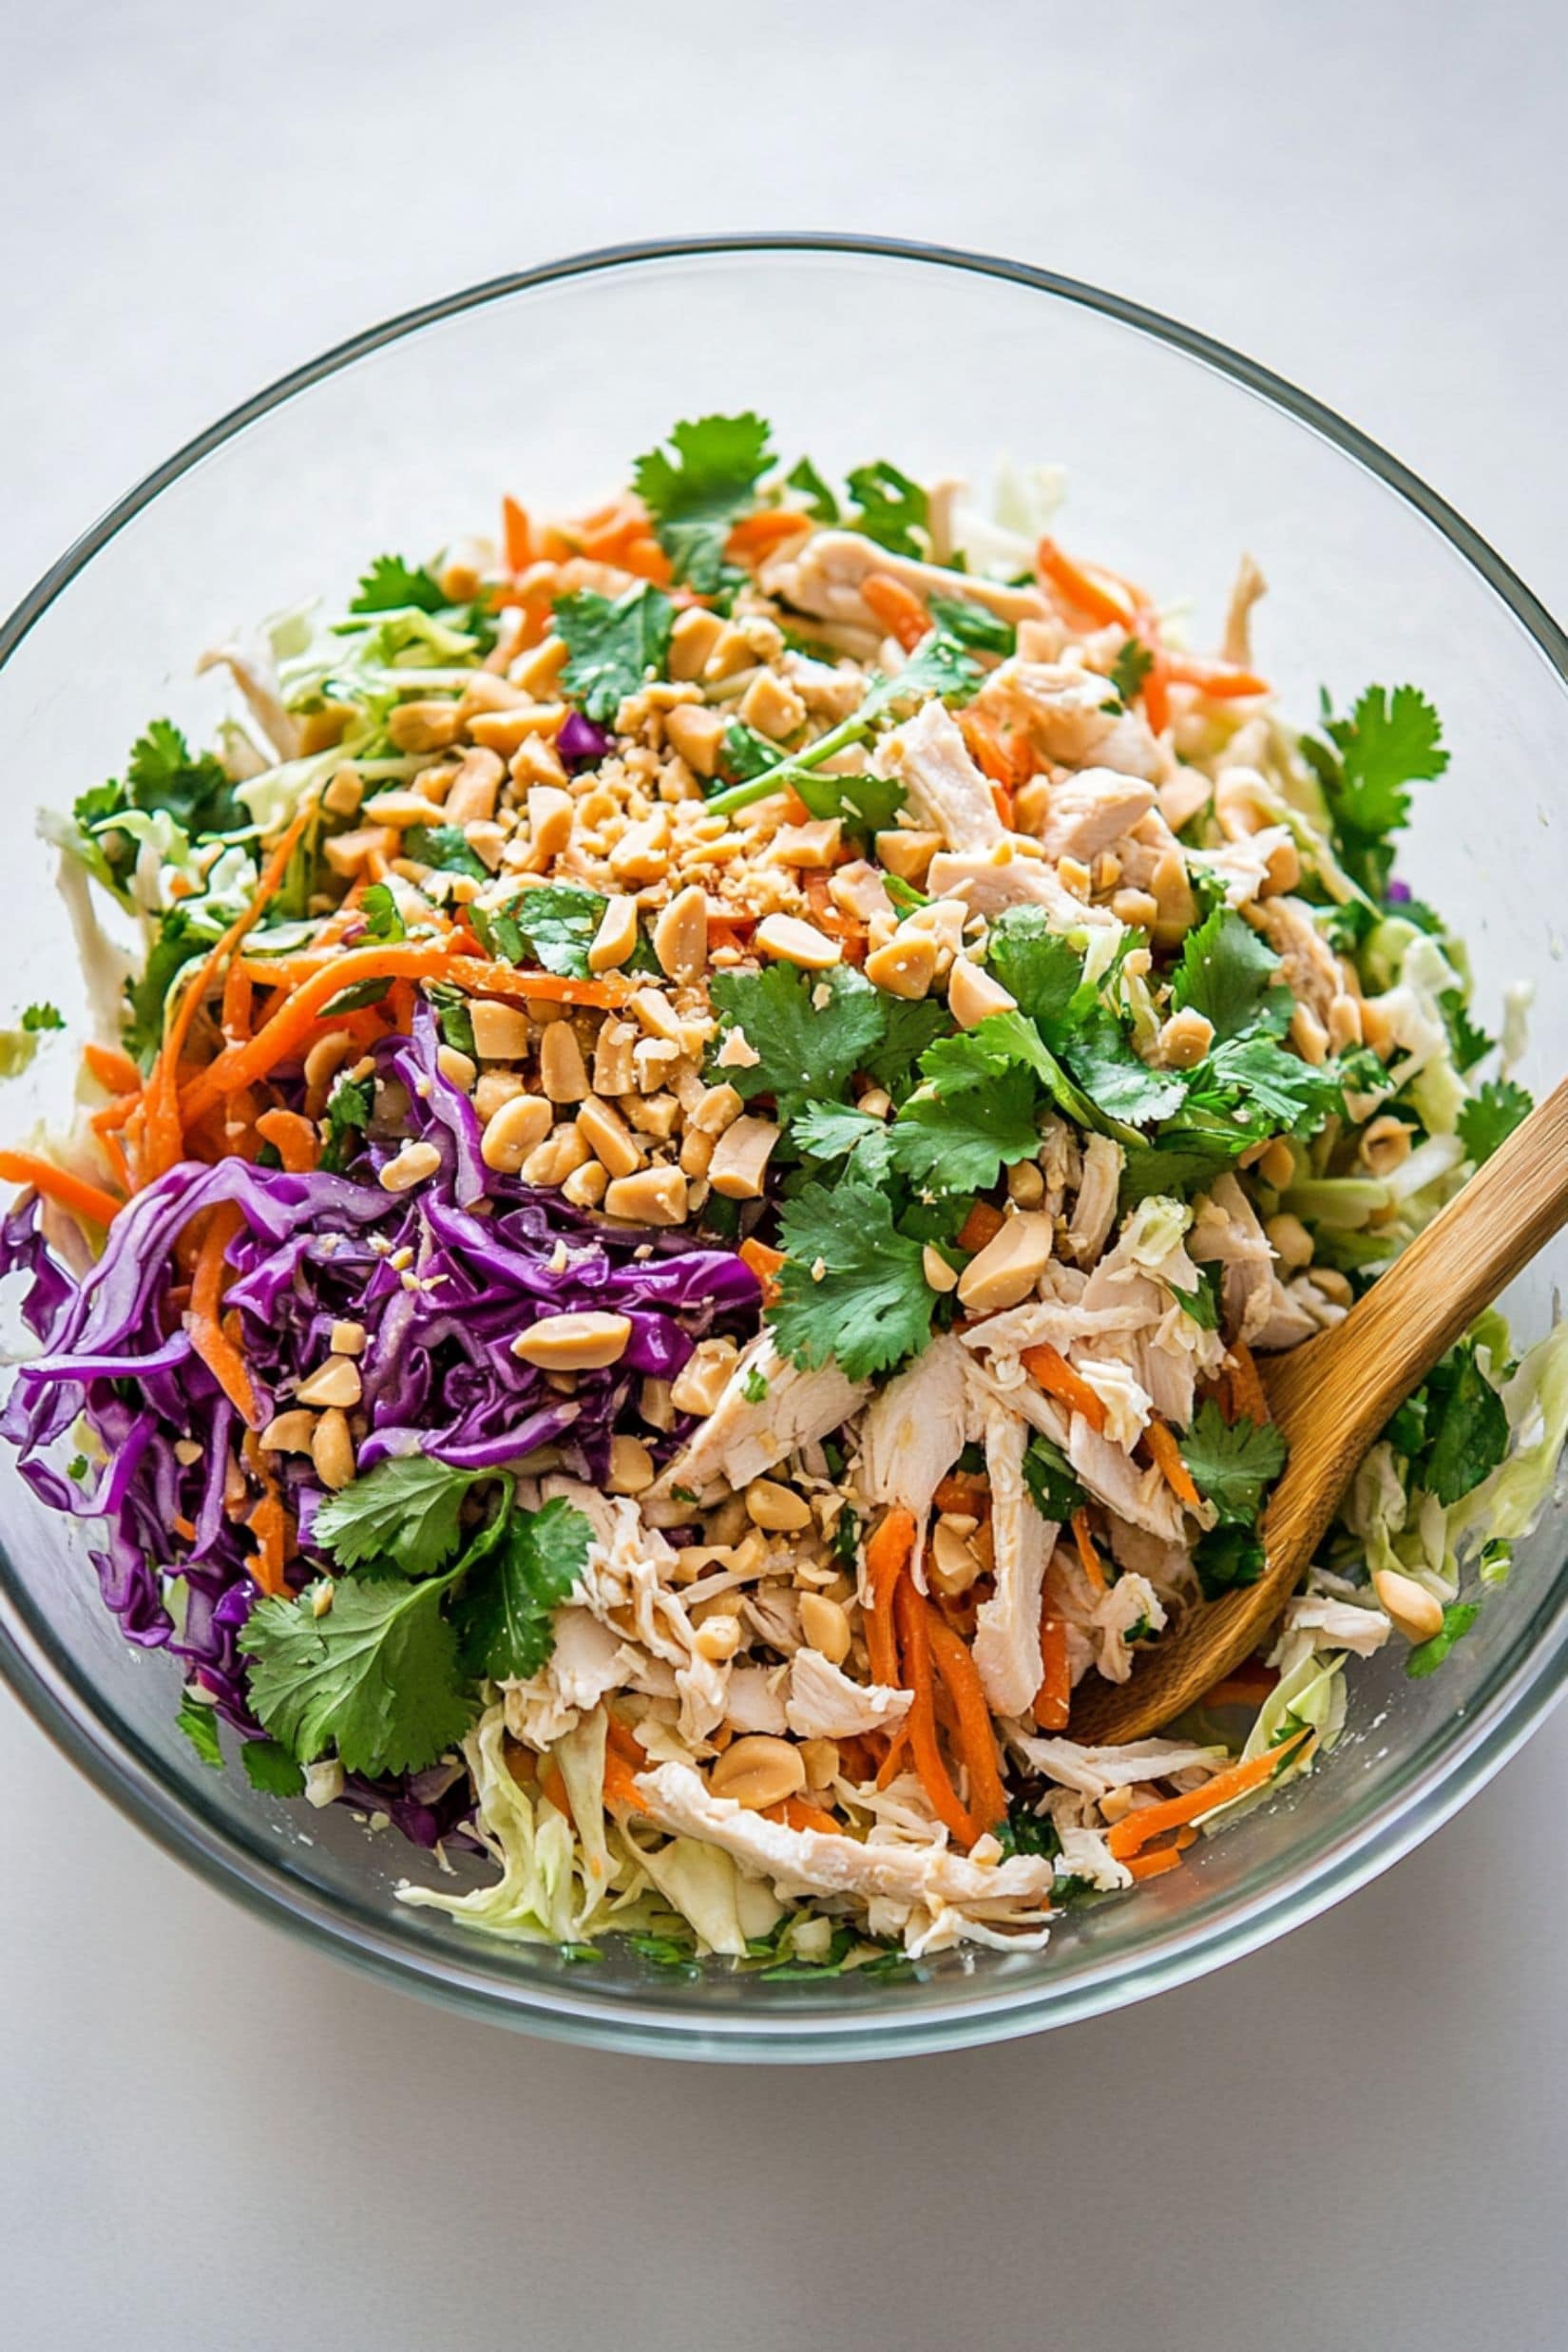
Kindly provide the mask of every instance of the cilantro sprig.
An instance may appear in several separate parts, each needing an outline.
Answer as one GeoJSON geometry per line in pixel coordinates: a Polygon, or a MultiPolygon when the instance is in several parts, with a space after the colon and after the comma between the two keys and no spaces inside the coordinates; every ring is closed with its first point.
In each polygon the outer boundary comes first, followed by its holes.
{"type": "Polygon", "coordinates": [[[1411,784],[1438,778],[1449,765],[1438,714],[1419,689],[1405,684],[1391,690],[1375,684],[1364,691],[1348,718],[1331,718],[1326,706],[1322,738],[1303,737],[1302,750],[1318,776],[1341,864],[1353,880],[1376,901],[1384,899],[1394,861],[1390,836],[1408,822],[1411,784]]]}
{"type": "Polygon", "coordinates": [[[670,559],[675,577],[699,593],[712,594],[737,583],[742,575],[724,561],[724,545],[735,520],[754,504],[756,482],[772,463],[768,424],[751,411],[735,416],[714,415],[676,424],[668,436],[668,447],[657,447],[635,461],[633,483],[654,519],[657,537],[670,559]]]}
{"type": "Polygon", "coordinates": [[[641,582],[613,602],[587,588],[558,599],[553,606],[554,627],[568,647],[568,659],[561,674],[561,689],[593,722],[611,723],[621,702],[639,690],[650,674],[663,673],[675,608],[671,599],[648,582],[641,582]]]}
{"type": "Polygon", "coordinates": [[[1266,1490],[1284,1467],[1287,1448],[1280,1431],[1272,1424],[1258,1425],[1243,1417],[1228,1425],[1215,1401],[1207,1400],[1177,1444],[1196,1487],[1216,1512],[1215,1525],[1199,1536],[1193,1552],[1194,1564],[1204,1597],[1212,1599],[1223,1591],[1256,1582],[1265,1565],[1264,1547],[1257,1528],[1266,1490]]]}
{"type": "Polygon", "coordinates": [[[896,1230],[888,1195],[851,1174],[832,1188],[812,1182],[784,1206],[780,1218],[780,1244],[788,1254],[779,1274],[779,1298],[767,1313],[782,1351],[800,1366],[814,1367],[833,1358],[851,1380],[887,1371],[927,1343],[935,1297],[924,1281],[921,1243],[896,1230]]]}

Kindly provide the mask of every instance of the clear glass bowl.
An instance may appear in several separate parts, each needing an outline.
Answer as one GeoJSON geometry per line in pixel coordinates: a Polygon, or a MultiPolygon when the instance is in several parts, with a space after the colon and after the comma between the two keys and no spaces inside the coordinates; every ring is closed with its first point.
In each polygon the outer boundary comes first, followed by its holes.
{"type": "MultiPolygon", "coordinates": [[[[466,529],[490,529],[504,488],[541,510],[581,507],[623,481],[628,459],[681,415],[755,406],[772,417],[780,449],[832,468],[884,456],[915,472],[987,478],[1001,454],[1070,468],[1067,543],[1195,603],[1201,643],[1214,641],[1238,552],[1251,548],[1272,583],[1259,623],[1263,660],[1292,712],[1310,717],[1321,682],[1342,698],[1370,680],[1421,682],[1440,703],[1454,758],[1443,782],[1424,788],[1404,870],[1468,935],[1484,1015],[1516,979],[1539,983],[1528,1077],[1539,1082],[1568,1063],[1568,1011],[1557,965],[1564,862],[1551,810],[1568,731],[1568,642],[1525,588],[1458,517],[1394,461],[1285,383],[1182,327],[1043,272],[959,254],[823,237],[717,239],[587,256],[471,291],[365,335],[261,395],[161,468],[67,554],[0,633],[0,711],[13,894],[10,995],[81,1002],[68,935],[32,815],[115,771],[146,718],[165,711],[198,734],[217,716],[218,688],[191,675],[196,655],[241,624],[319,592],[341,598],[367,558],[389,546],[417,556],[466,529]]],[[[47,1730],[117,1804],[217,1885],[352,1962],[484,2016],[553,2036],[646,2052],[778,2059],[885,2055],[984,2041],[1111,2009],[1217,1966],[1327,1907],[1426,1836],[1504,1762],[1557,1695],[1568,1639],[1562,1514],[1550,1515],[1441,1675],[1411,1683],[1392,1657],[1351,1669],[1350,1732],[1311,1780],[1191,1854],[1183,1871],[1064,1918],[1042,1956],[948,1958],[915,1983],[770,1984],[720,1969],[700,1981],[670,1977],[614,1950],[591,1966],[488,1941],[393,1900],[399,1878],[429,1865],[392,1836],[273,1801],[201,1767],[174,1729],[174,1667],[122,1644],[75,1533],[34,1502],[0,1447],[0,1668],[47,1730]]],[[[1553,1269],[1539,1262],[1510,1301],[1521,1334],[1546,1328],[1553,1269]]]]}

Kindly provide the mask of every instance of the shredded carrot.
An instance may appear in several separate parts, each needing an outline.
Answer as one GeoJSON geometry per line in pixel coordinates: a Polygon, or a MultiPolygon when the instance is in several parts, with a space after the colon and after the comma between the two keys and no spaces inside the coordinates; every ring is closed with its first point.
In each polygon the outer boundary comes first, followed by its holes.
{"type": "Polygon", "coordinates": [[[887,1789],[903,1769],[905,1756],[908,1747],[908,1731],[907,1722],[899,1725],[888,1741],[887,1752],[875,1775],[875,1785],[879,1790],[887,1789]]]}
{"type": "Polygon", "coordinates": [[[1037,765],[1033,745],[1026,728],[1019,725],[1010,732],[1007,744],[1008,756],[1013,770],[1012,783],[1015,790],[1030,780],[1036,773],[1037,765]]]}
{"type": "Polygon", "coordinates": [[[315,1169],[318,1160],[318,1139],[313,1123],[301,1115],[282,1108],[273,1108],[258,1118],[255,1123],[257,1134],[277,1151],[285,1170],[291,1173],[305,1173],[315,1169]]]}
{"type": "Polygon", "coordinates": [[[778,508],[761,510],[742,519],[733,526],[725,545],[725,555],[733,561],[758,562],[775,547],[812,528],[812,517],[797,510],[778,508]]]}
{"type": "Polygon", "coordinates": [[[942,1759],[936,1737],[935,1692],[930,1641],[931,1615],[909,1578],[900,1579],[894,1599],[904,1685],[914,1694],[906,1720],[915,1767],[932,1810],[966,1850],[987,1825],[977,1822],[959,1801],[942,1759]]]}
{"type": "Polygon", "coordinates": [[[1022,1351],[1020,1361],[1039,1385],[1067,1405],[1070,1411],[1080,1415],[1097,1434],[1104,1430],[1106,1415],[1103,1402],[1053,1345],[1042,1342],[1022,1351]]]}
{"type": "Polygon", "coordinates": [[[30,1187],[63,1207],[83,1221],[107,1227],[124,1204],[106,1191],[38,1156],[23,1152],[0,1151],[0,1181],[30,1187]]]}
{"type": "Polygon", "coordinates": [[[252,1023],[254,983],[242,959],[235,957],[230,960],[224,978],[220,1022],[226,1042],[234,1042],[249,1035],[252,1023]]]}
{"type": "Polygon", "coordinates": [[[1246,1343],[1238,1339],[1231,1346],[1228,1371],[1232,1418],[1246,1418],[1260,1425],[1272,1420],[1267,1395],[1252,1354],[1246,1343]]]}
{"type": "Polygon", "coordinates": [[[287,1521],[283,1501],[277,1493],[270,1493],[256,1504],[249,1516],[248,1524],[257,1540],[258,1550],[248,1563],[257,1582],[268,1597],[277,1597],[287,1590],[284,1572],[287,1542],[287,1521]]]}
{"type": "Polygon", "coordinates": [[[221,1328],[219,1311],[225,1272],[224,1251],[244,1219],[237,1204],[225,1202],[209,1213],[195,1257],[187,1321],[193,1347],[246,1423],[253,1428],[259,1425],[259,1414],[246,1367],[237,1348],[221,1328]]]}
{"type": "Polygon", "coordinates": [[[640,1764],[635,1767],[615,1747],[607,1747],[604,1762],[603,1797],[605,1805],[619,1810],[643,1812],[647,1810],[645,1801],[636,1785],[637,1770],[649,1769],[649,1759],[641,1754],[640,1764]]]}
{"type": "Polygon", "coordinates": [[[1146,1426],[1144,1436],[1148,1451],[1177,1499],[1187,1507],[1195,1510],[1201,1507],[1201,1497],[1183,1458],[1176,1435],[1166,1424],[1152,1419],[1146,1426]]]}
{"type": "Polygon", "coordinates": [[[1276,1687],[1279,1678],[1277,1671],[1252,1661],[1214,1685],[1200,1696],[1196,1704],[1201,1710],[1233,1706],[1259,1706],[1276,1687]]]}
{"type": "Polygon", "coordinates": [[[1001,1231],[1005,1220],[1002,1213],[990,1203],[978,1199],[971,1206],[956,1237],[956,1248],[966,1252],[978,1252],[1001,1231]]]}
{"type": "Polygon", "coordinates": [[[1091,1585],[1097,1593],[1103,1594],[1106,1589],[1106,1580],[1102,1564],[1089,1527],[1086,1506],[1080,1506],[1072,1514],[1070,1523],[1080,1562],[1091,1585]]]}
{"type": "Polygon", "coordinates": [[[1176,1846],[1172,1845],[1144,1854],[1138,1854],[1125,1858],[1125,1864],[1133,1880],[1140,1882],[1165,1874],[1181,1865],[1182,1854],[1176,1846]]]}
{"type": "Polygon", "coordinates": [[[307,796],[266,861],[248,907],[214,946],[194,979],[186,983],[174,1017],[166,1022],[163,1042],[143,1091],[146,1119],[139,1162],[143,1184],[162,1176],[177,1163],[183,1154],[183,1122],[180,1082],[180,1063],[193,1023],[218,971],[233,957],[282,883],[295,849],[317,812],[315,794],[307,796]]]}
{"type": "Polygon", "coordinates": [[[532,536],[527,513],[514,498],[507,494],[502,500],[504,550],[507,569],[514,574],[526,571],[532,560],[532,536]]]}
{"type": "Polygon", "coordinates": [[[575,1827],[575,1818],[561,1765],[551,1752],[541,1759],[538,1775],[542,1792],[548,1802],[575,1827]]]}
{"type": "Polygon", "coordinates": [[[778,1275],[786,1261],[785,1254],[754,1237],[750,1237],[741,1244],[738,1253],[756,1277],[760,1286],[764,1305],[770,1305],[775,1302],[779,1294],[778,1275]]]}
{"type": "Polygon", "coordinates": [[[1170,1829],[1178,1828],[1264,1786],[1272,1777],[1281,1763],[1312,1734],[1306,1726],[1292,1737],[1247,1762],[1234,1764],[1198,1788],[1175,1798],[1133,1811],[1112,1826],[1106,1834],[1107,1847],[1119,1860],[1138,1853],[1152,1839],[1170,1829]]]}
{"type": "Polygon", "coordinates": [[[1056,1614],[1048,1602],[1042,1607],[1040,1634],[1042,1679],[1032,1706],[1037,1726],[1043,1731],[1060,1731],[1066,1728],[1069,1718],[1072,1688],[1066,1620],[1056,1614]]]}
{"type": "MultiPolygon", "coordinates": [[[[416,980],[447,980],[469,993],[487,993],[608,1008],[621,1002],[625,989],[598,982],[528,971],[456,954],[443,944],[379,943],[336,955],[325,964],[316,962],[258,1033],[243,1045],[226,1049],[191,1083],[180,1104],[182,1118],[191,1121],[221,1096],[257,1081],[303,1043],[318,1015],[338,994],[372,979],[406,977],[416,980]]],[[[279,973],[278,985],[288,986],[287,979],[279,973]]]]}
{"type": "Polygon", "coordinates": [[[83,1058],[91,1075],[114,1095],[123,1096],[141,1092],[142,1075],[135,1061],[122,1050],[90,1041],[83,1047],[83,1058]]]}
{"type": "Polygon", "coordinates": [[[1196,687],[1213,699],[1263,696],[1272,692],[1268,680],[1243,667],[1224,661],[1211,660],[1176,653],[1162,655],[1163,671],[1170,681],[1196,687]]]}
{"type": "Polygon", "coordinates": [[[820,1834],[844,1835],[844,1825],[832,1814],[798,1796],[794,1796],[764,1809],[764,1817],[795,1830],[810,1830],[820,1834]]]}
{"type": "Polygon", "coordinates": [[[920,599],[896,577],[883,572],[870,572],[860,582],[862,598],[885,631],[895,639],[906,653],[912,653],[932,628],[931,618],[920,599]]]}
{"type": "Polygon", "coordinates": [[[967,1773],[968,1809],[984,1828],[995,1826],[1006,1817],[1006,1799],[999,1772],[989,1708],[969,1648],[930,1602],[926,1603],[929,1644],[935,1669],[949,1695],[957,1720],[958,1749],[967,1773]]]}
{"type": "Polygon", "coordinates": [[[88,1125],[109,1163],[114,1178],[127,1195],[133,1190],[129,1161],[117,1131],[128,1115],[131,1105],[128,1099],[124,1097],[89,1117],[88,1125]]]}
{"type": "Polygon", "coordinates": [[[1105,573],[1069,558],[1049,535],[1042,537],[1037,547],[1036,565],[1039,575],[1054,588],[1061,599],[1097,622],[1132,624],[1136,611],[1135,600],[1123,585],[1105,573]]]}
{"type": "Polygon", "coordinates": [[[899,1676],[894,1634],[893,1603],[913,1552],[916,1525],[913,1514],[900,1505],[887,1512],[865,1544],[867,1590],[864,1627],[873,1681],[886,1686],[898,1686],[899,1676]]]}
{"type": "Polygon", "coordinates": [[[975,762],[989,782],[1005,790],[1010,794],[1016,778],[1013,762],[992,728],[982,716],[970,708],[959,713],[958,723],[966,747],[975,762]]]}

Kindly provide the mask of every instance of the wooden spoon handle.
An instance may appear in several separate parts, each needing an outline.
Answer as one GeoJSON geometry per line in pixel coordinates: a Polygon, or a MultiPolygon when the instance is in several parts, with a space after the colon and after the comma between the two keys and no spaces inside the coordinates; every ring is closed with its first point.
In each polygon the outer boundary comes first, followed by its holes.
{"type": "Polygon", "coordinates": [[[1290,1435],[1292,1424],[1323,1418],[1325,1397],[1333,1395],[1332,1421],[1345,1447],[1358,1461],[1398,1406],[1435,1363],[1568,1219],[1568,1083],[1566,1079],[1503,1143],[1367,1292],[1340,1327],[1269,1366],[1272,1408],[1290,1435]]]}

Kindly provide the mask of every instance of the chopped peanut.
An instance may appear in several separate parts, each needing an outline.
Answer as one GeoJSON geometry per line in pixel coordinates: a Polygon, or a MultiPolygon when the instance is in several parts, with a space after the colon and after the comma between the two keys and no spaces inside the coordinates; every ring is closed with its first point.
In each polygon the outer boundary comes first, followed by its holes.
{"type": "Polygon", "coordinates": [[[699,979],[707,964],[707,934],[708,908],[706,894],[699,886],[691,886],[678,894],[663,910],[653,927],[652,939],[654,953],[663,972],[673,981],[688,985],[699,979]]]}
{"type": "Polygon", "coordinates": [[[779,1139],[779,1128],[772,1121],[745,1115],[730,1123],[721,1134],[709,1167],[709,1178],[714,1190],[729,1199],[761,1198],[768,1160],[779,1139]]]}
{"type": "Polygon", "coordinates": [[[601,1369],[620,1360],[632,1335],[632,1323],[626,1315],[584,1310],[543,1317],[512,1341],[512,1352],[524,1360],[549,1370],[601,1369]]]}
{"type": "Polygon", "coordinates": [[[757,927],[755,943],[759,952],[809,970],[825,969],[842,961],[842,947],[806,920],[774,913],[765,918],[757,927]]]}
{"type": "Polygon", "coordinates": [[[590,971],[595,974],[622,966],[636,949],[638,937],[638,911],[636,899],[618,893],[608,898],[587,957],[590,971]]]}
{"type": "Polygon", "coordinates": [[[469,1007],[476,1051],[481,1061],[522,1060],[529,1050],[530,1033],[526,1017],[518,1007],[491,1000],[473,999],[469,1007]]]}
{"type": "Polygon", "coordinates": [[[608,1103],[591,1096],[580,1107],[576,1124],[611,1178],[626,1177],[642,1165],[644,1155],[617,1111],[608,1103]]]}
{"type": "Polygon", "coordinates": [[[552,1023],[545,1029],[540,1047],[540,1063],[544,1092],[553,1102],[580,1101],[589,1094],[590,1090],[583,1055],[575,1031],[566,1020],[552,1023]]]}
{"type": "Polygon", "coordinates": [[[708,779],[716,774],[727,725],[721,713],[687,702],[673,707],[664,713],[664,730],[667,740],[698,776],[708,779]]]}
{"type": "Polygon", "coordinates": [[[481,1157],[486,1166],[497,1173],[516,1175],[551,1130],[552,1115],[549,1103],[542,1097],[520,1093],[501,1104],[487,1122],[481,1138],[481,1157]]]}
{"type": "Polygon", "coordinates": [[[603,1200],[607,1214],[633,1223],[662,1227],[681,1224],[687,1215],[689,1195],[687,1178],[678,1167],[662,1166],[649,1167],[610,1183],[603,1200]]]}
{"type": "Polygon", "coordinates": [[[718,640],[724,633],[724,621],[717,616],[698,606],[678,615],[671,631],[667,665],[669,678],[678,681],[690,681],[700,678],[704,666],[718,640]]]}

